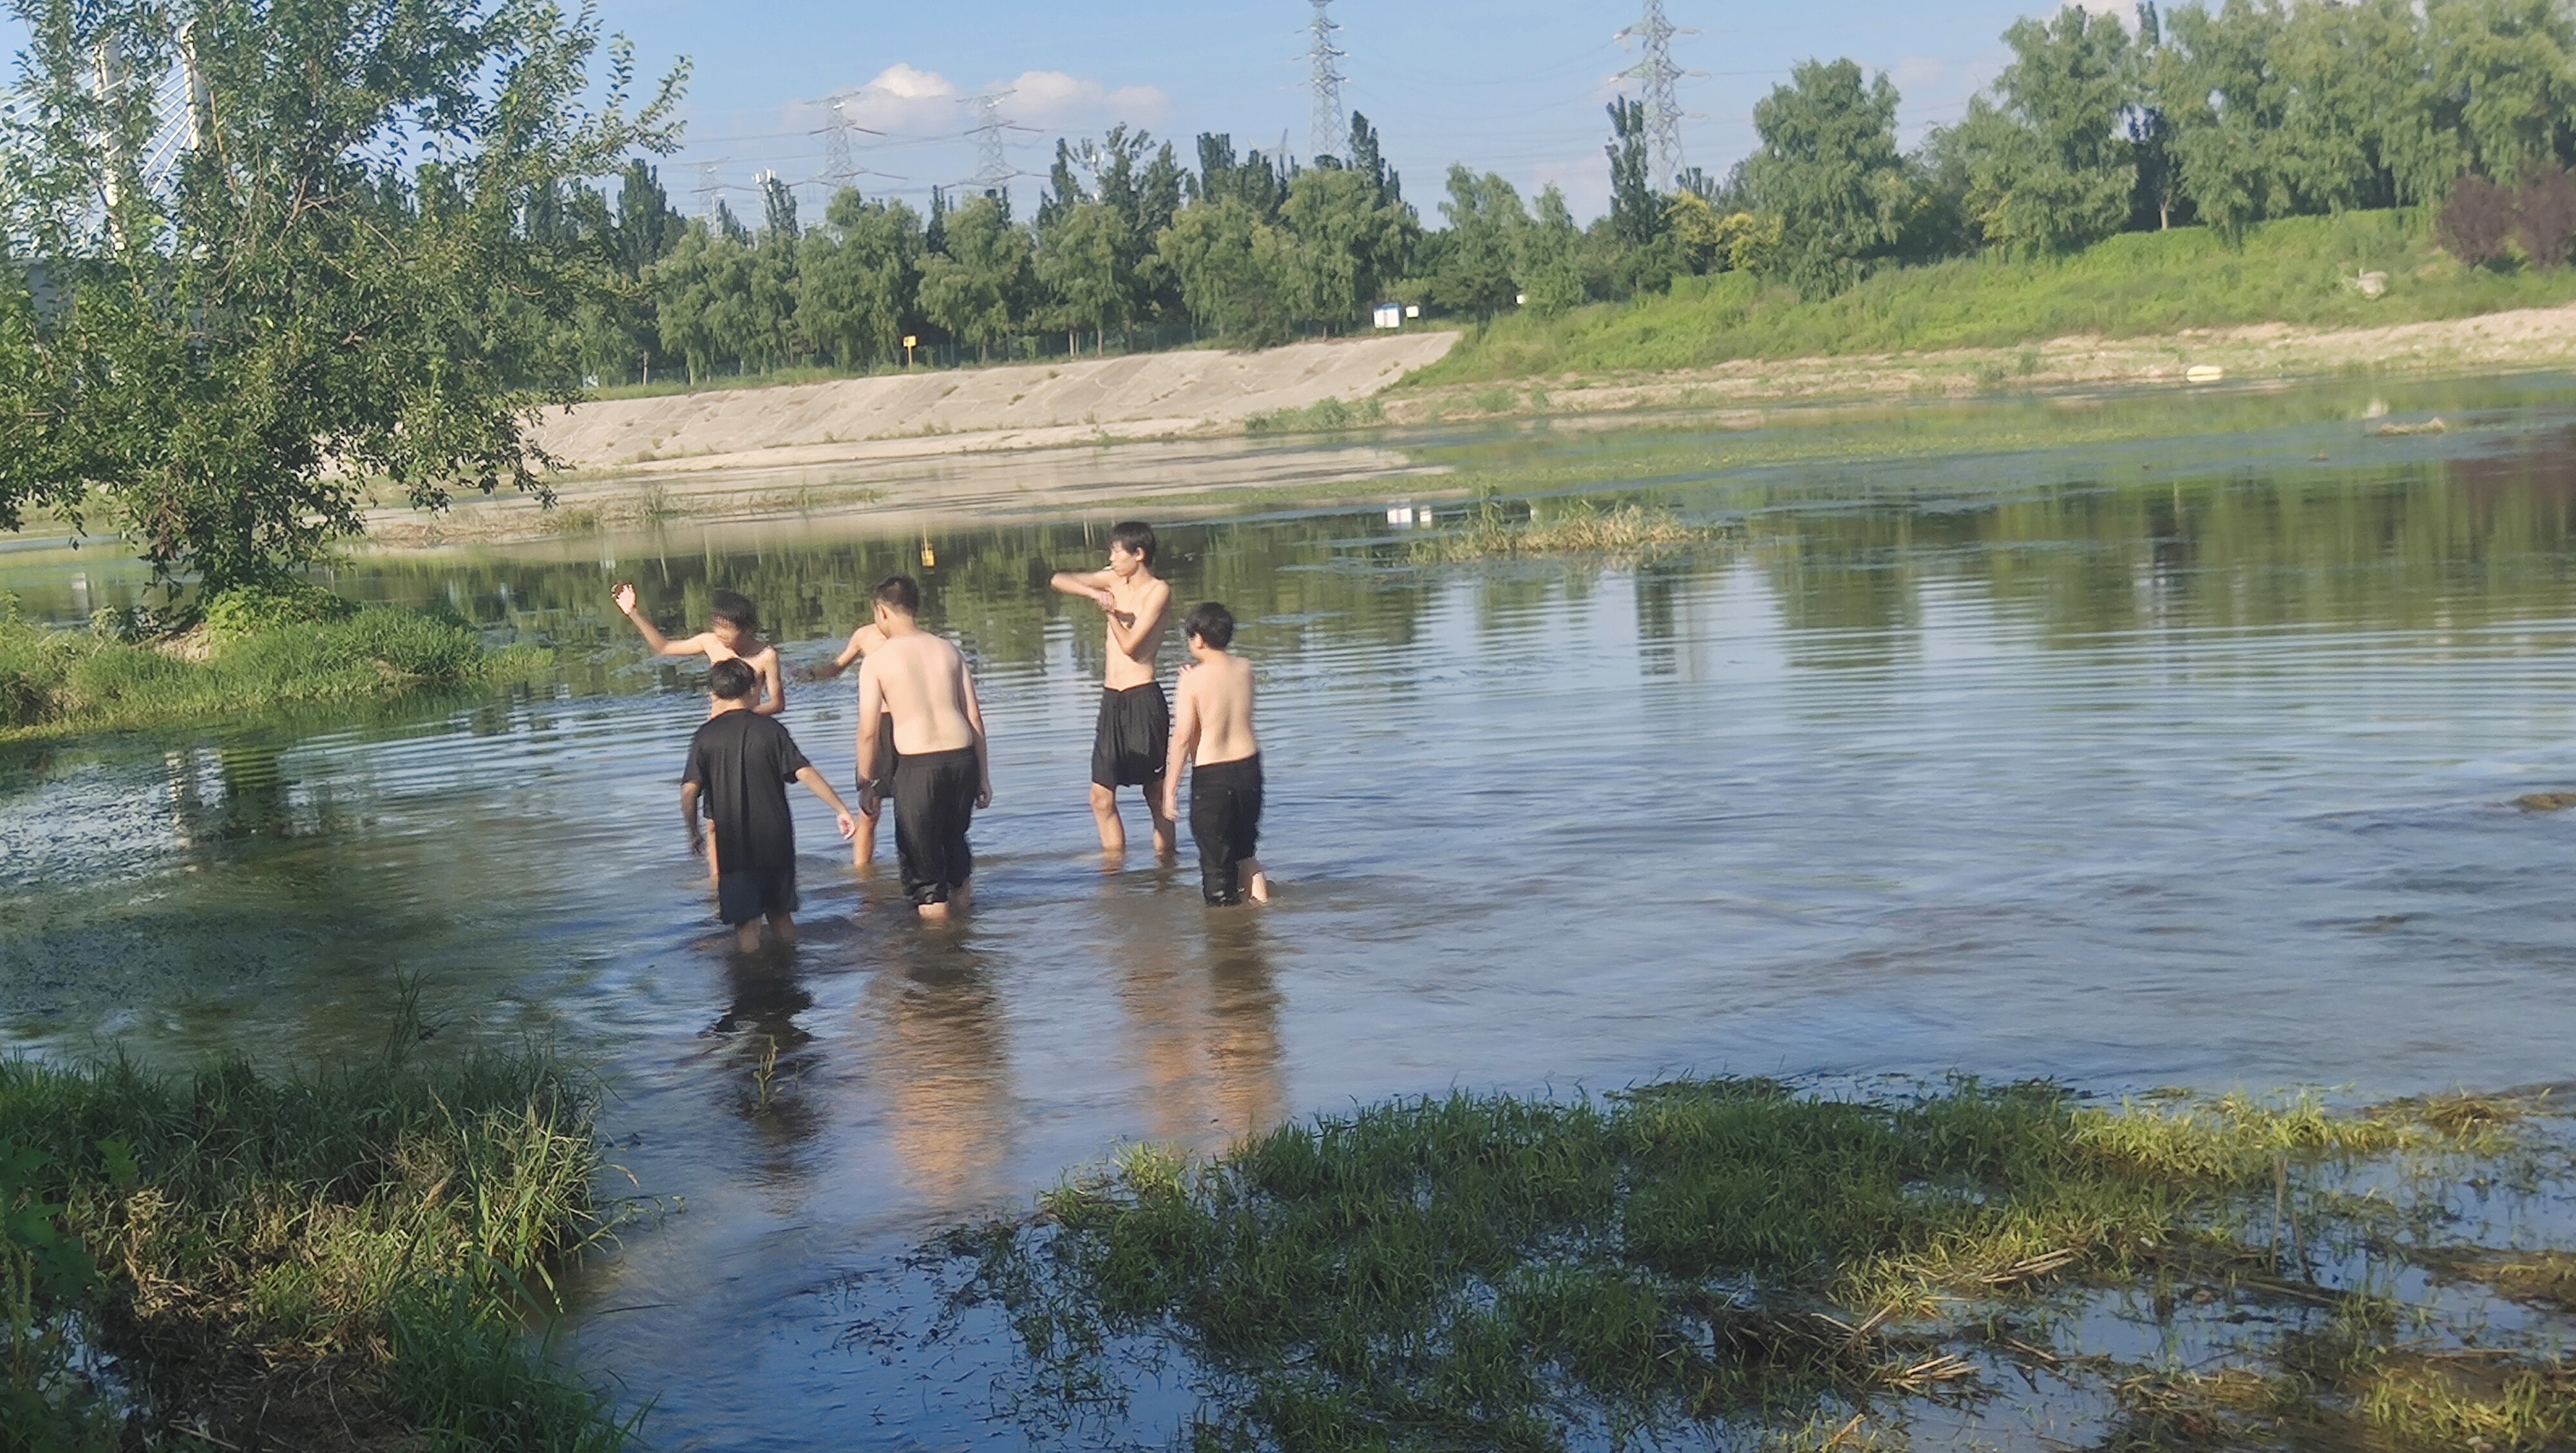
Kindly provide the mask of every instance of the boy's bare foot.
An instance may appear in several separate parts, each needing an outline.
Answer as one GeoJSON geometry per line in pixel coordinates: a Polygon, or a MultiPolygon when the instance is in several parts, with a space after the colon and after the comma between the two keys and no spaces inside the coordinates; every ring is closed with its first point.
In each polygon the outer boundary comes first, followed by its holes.
{"type": "Polygon", "coordinates": [[[757,954],[762,946],[760,921],[756,919],[740,925],[736,931],[736,945],[738,953],[748,956],[757,954]]]}
{"type": "Polygon", "coordinates": [[[920,918],[924,923],[943,924],[951,922],[953,909],[952,903],[930,903],[917,906],[917,911],[920,918]]]}
{"type": "Polygon", "coordinates": [[[1271,889],[1266,873],[1257,870],[1249,877],[1248,888],[1248,895],[1255,903],[1268,903],[1271,899],[1271,889]]]}

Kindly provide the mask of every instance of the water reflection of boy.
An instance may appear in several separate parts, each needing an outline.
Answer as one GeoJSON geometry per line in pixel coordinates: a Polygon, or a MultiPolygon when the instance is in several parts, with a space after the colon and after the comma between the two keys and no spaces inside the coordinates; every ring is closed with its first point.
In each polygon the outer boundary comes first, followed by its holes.
{"type": "Polygon", "coordinates": [[[971,673],[955,645],[918,627],[919,587],[910,577],[892,576],[881,582],[874,592],[875,621],[885,640],[866,655],[861,675],[857,752],[864,807],[890,794],[895,808],[898,865],[906,894],[926,921],[943,921],[971,904],[973,859],[968,837],[973,812],[992,803],[988,744],[971,673]],[[897,761],[890,774],[881,769],[879,736],[887,714],[893,715],[897,761]]]}
{"type": "Polygon", "coordinates": [[[749,700],[759,683],[749,664],[737,659],[717,662],[710,672],[711,714],[692,739],[681,794],[682,811],[693,853],[707,850],[699,819],[702,798],[728,856],[717,880],[720,916],[737,934],[737,946],[744,954],[758,951],[763,917],[783,944],[795,941],[792,913],[797,906],[793,823],[784,783],[797,780],[834,810],[844,839],[855,837],[857,824],[848,808],[778,722],[753,712],[749,700]]]}
{"type": "MultiPolygon", "coordinates": [[[[893,773],[899,754],[895,741],[892,715],[888,714],[880,718],[874,780],[863,774],[857,782],[862,808],[861,826],[853,856],[854,866],[865,869],[872,865],[881,813],[879,799],[890,792],[893,773]],[[867,792],[873,782],[878,792],[874,799],[867,792]]],[[[814,678],[822,681],[836,678],[884,642],[886,634],[872,620],[853,632],[846,647],[828,666],[816,668],[814,678]]]]}
{"type": "Polygon", "coordinates": [[[1191,767],[1191,827],[1200,858],[1205,902],[1216,907],[1270,899],[1270,884],[1255,854],[1265,786],[1259,745],[1254,726],[1255,682],[1250,663],[1228,652],[1236,624],[1226,606],[1212,601],[1196,607],[1184,623],[1195,664],[1182,671],[1176,693],[1175,721],[1161,793],[1163,815],[1177,819],[1182,769],[1191,767]]]}
{"type": "Polygon", "coordinates": [[[1170,603],[1170,587],[1153,573],[1156,539],[1149,525],[1131,521],[1112,526],[1107,568],[1094,572],[1056,572],[1050,583],[1056,591],[1092,600],[1105,611],[1107,648],[1103,696],[1095,734],[1090,799],[1104,854],[1122,861],[1127,841],[1116,803],[1117,788],[1142,787],[1158,858],[1176,854],[1176,826],[1163,809],[1162,777],[1171,724],[1170,706],[1158,681],[1158,656],[1170,603]]]}

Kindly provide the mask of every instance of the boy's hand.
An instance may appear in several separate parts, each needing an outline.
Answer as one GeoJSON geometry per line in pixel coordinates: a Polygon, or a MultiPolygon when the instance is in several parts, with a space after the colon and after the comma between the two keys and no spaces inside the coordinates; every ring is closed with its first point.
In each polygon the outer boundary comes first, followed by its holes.
{"type": "Polygon", "coordinates": [[[691,853],[695,857],[703,858],[706,853],[705,837],[702,828],[693,822],[689,828],[689,840],[691,853]]]}
{"type": "Polygon", "coordinates": [[[976,799],[976,806],[978,810],[988,809],[993,801],[994,793],[991,783],[988,778],[980,785],[978,795],[976,799]]]}
{"type": "Polygon", "coordinates": [[[621,614],[631,614],[635,609],[637,598],[635,587],[630,583],[621,583],[613,590],[613,600],[621,614]]]}
{"type": "Polygon", "coordinates": [[[1161,792],[1162,817],[1167,821],[1177,821],[1180,792],[1178,780],[1169,780],[1161,792]]]}
{"type": "Polygon", "coordinates": [[[877,818],[881,812],[883,795],[877,782],[871,781],[863,786],[860,795],[861,810],[864,815],[872,819],[877,818]]]}
{"type": "Polygon", "coordinates": [[[844,841],[854,840],[858,830],[856,818],[845,808],[836,811],[837,826],[844,841]]]}

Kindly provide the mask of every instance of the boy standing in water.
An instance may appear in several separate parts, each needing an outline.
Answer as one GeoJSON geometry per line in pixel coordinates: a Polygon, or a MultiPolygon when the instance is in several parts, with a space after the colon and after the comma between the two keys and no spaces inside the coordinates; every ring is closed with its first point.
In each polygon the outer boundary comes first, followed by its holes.
{"type": "Polygon", "coordinates": [[[847,806],[806,758],[783,726],[752,709],[750,699],[759,688],[757,673],[740,658],[718,661],[710,670],[711,712],[692,740],[680,797],[693,854],[707,851],[699,820],[702,801],[726,850],[717,886],[722,920],[736,931],[739,952],[757,952],[763,916],[783,945],[796,941],[792,914],[797,906],[793,821],[783,785],[797,780],[835,811],[843,838],[855,836],[856,824],[847,806]]]}
{"type": "Polygon", "coordinates": [[[1050,582],[1056,591],[1089,599],[1104,609],[1108,652],[1093,754],[1090,799],[1105,855],[1123,860],[1127,841],[1115,798],[1118,788],[1142,787],[1158,858],[1176,853],[1175,823],[1164,810],[1166,761],[1171,729],[1170,707],[1157,679],[1157,657],[1170,605],[1170,587],[1152,572],[1157,540],[1149,525],[1130,521],[1112,527],[1107,569],[1095,572],[1058,572],[1050,582]]]}
{"type": "Polygon", "coordinates": [[[1228,653],[1236,624],[1226,606],[1213,602],[1198,605],[1183,625],[1195,664],[1183,670],[1177,682],[1174,726],[1161,796],[1163,817],[1176,819],[1182,770],[1191,764],[1191,827],[1201,862],[1204,900],[1213,907],[1270,900],[1270,887],[1264,870],[1255,856],[1264,789],[1259,743],[1253,725],[1255,686],[1251,664],[1228,653]]]}
{"type": "Polygon", "coordinates": [[[858,773],[864,783],[863,806],[875,809],[875,799],[891,795],[896,817],[896,848],[904,891],[925,921],[945,922],[971,905],[973,859],[967,836],[973,812],[992,803],[988,747],[971,673],[955,645],[918,627],[919,588],[908,576],[883,580],[874,593],[876,623],[884,640],[865,654],[859,690],[858,773]],[[879,734],[889,713],[898,757],[889,771],[881,761],[879,734]]]}
{"type": "MultiPolygon", "coordinates": [[[[889,714],[880,718],[875,778],[868,777],[863,763],[858,785],[863,810],[860,829],[853,855],[854,866],[863,870],[872,867],[881,812],[881,797],[891,791],[891,778],[899,755],[894,744],[893,717],[889,714]],[[872,780],[878,789],[878,795],[872,798],[868,792],[872,780]]],[[[846,647],[829,666],[816,669],[815,680],[835,679],[886,641],[885,633],[872,620],[854,631],[846,647]]]]}
{"type": "Polygon", "coordinates": [[[708,656],[712,663],[741,658],[754,669],[761,691],[749,709],[763,716],[776,716],[785,710],[783,682],[777,650],[759,639],[756,610],[749,599],[733,591],[715,591],[711,602],[711,629],[675,642],[663,636],[637,609],[637,593],[632,583],[620,583],[613,593],[614,602],[639,632],[648,649],[658,657],[708,656]]]}

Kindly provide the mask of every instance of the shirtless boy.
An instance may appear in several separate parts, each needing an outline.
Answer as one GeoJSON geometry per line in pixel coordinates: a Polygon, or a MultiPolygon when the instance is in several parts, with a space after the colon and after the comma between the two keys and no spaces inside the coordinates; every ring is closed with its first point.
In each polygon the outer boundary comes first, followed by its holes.
{"type": "Polygon", "coordinates": [[[877,799],[891,795],[896,819],[896,849],[904,890],[924,921],[945,922],[971,905],[973,859],[967,836],[973,813],[993,801],[987,742],[971,672],[953,644],[918,627],[919,588],[908,576],[885,579],[874,591],[875,623],[884,640],[865,654],[859,689],[858,774],[864,783],[863,806],[875,811],[877,799]],[[880,761],[879,731],[890,713],[898,759],[888,772],[880,761]]]}
{"type": "Polygon", "coordinates": [[[710,629],[674,642],[664,636],[637,609],[637,593],[632,583],[620,583],[613,593],[614,602],[639,632],[648,649],[658,657],[707,656],[712,663],[741,658],[755,670],[760,690],[749,709],[762,716],[775,716],[784,711],[785,700],[777,650],[758,638],[756,609],[748,598],[727,590],[713,593],[710,629]]]}
{"type": "Polygon", "coordinates": [[[1156,543],[1153,529],[1140,522],[1123,522],[1111,529],[1108,567],[1096,572],[1057,572],[1051,582],[1056,591],[1092,600],[1104,610],[1108,651],[1103,696],[1095,734],[1090,799],[1105,855],[1123,861],[1127,841],[1115,799],[1118,788],[1142,787],[1158,858],[1176,853],[1175,824],[1164,810],[1164,777],[1171,727],[1170,706],[1157,679],[1157,658],[1170,606],[1170,587],[1152,572],[1156,543]]]}
{"type": "Polygon", "coordinates": [[[797,906],[793,823],[784,783],[798,781],[834,810],[844,839],[857,832],[852,813],[817,770],[811,766],[784,727],[750,708],[759,680],[746,661],[731,659],[717,662],[710,670],[711,712],[692,740],[681,792],[682,811],[693,853],[708,850],[699,820],[702,801],[726,849],[717,885],[721,918],[736,930],[738,950],[746,955],[759,950],[764,916],[782,945],[795,942],[793,912],[797,906]]]}
{"type": "Polygon", "coordinates": [[[1228,653],[1236,624],[1224,604],[1209,602],[1199,605],[1183,623],[1195,664],[1181,671],[1175,695],[1175,720],[1161,796],[1161,811],[1165,818],[1176,818],[1183,768],[1191,765],[1191,828],[1200,858],[1205,902],[1215,907],[1270,900],[1270,885],[1255,855],[1264,795],[1259,743],[1253,725],[1255,688],[1251,664],[1228,653]]]}
{"type": "MultiPolygon", "coordinates": [[[[872,868],[882,805],[866,794],[872,779],[878,786],[881,794],[890,791],[892,772],[898,757],[893,735],[893,717],[889,714],[880,719],[875,779],[862,775],[858,783],[864,810],[853,856],[854,867],[864,870],[872,868]]],[[[854,631],[846,647],[829,666],[817,668],[813,674],[815,680],[835,679],[885,641],[885,634],[872,620],[854,631]]]]}

